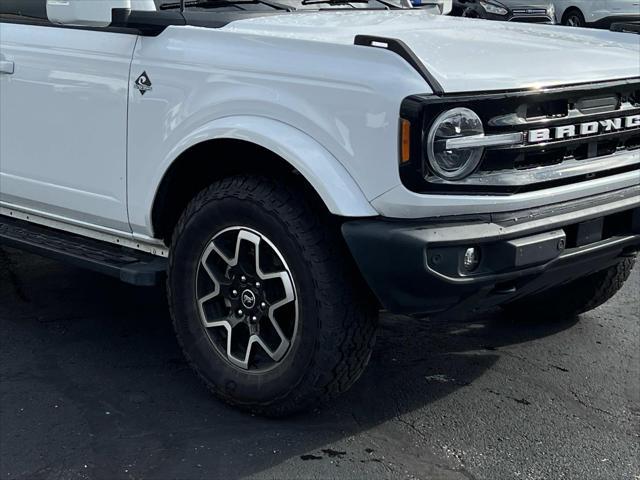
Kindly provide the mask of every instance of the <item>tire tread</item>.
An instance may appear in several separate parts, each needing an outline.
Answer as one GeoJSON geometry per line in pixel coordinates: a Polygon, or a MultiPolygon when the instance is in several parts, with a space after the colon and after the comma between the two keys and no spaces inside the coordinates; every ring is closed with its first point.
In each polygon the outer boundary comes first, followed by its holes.
{"type": "Polygon", "coordinates": [[[609,301],[622,287],[628,278],[635,263],[635,258],[629,257],[622,259],[616,264],[604,270],[576,280],[565,285],[515,301],[504,306],[505,309],[517,315],[535,318],[548,314],[549,305],[553,305],[553,310],[555,315],[562,318],[574,317],[594,309],[609,301]]]}
{"type": "MultiPolygon", "coordinates": [[[[173,249],[192,218],[208,204],[217,200],[232,197],[255,204],[258,208],[275,215],[286,225],[288,232],[295,237],[305,260],[312,267],[317,308],[337,320],[321,327],[321,337],[315,344],[316,351],[304,377],[279,398],[271,400],[267,403],[241,403],[205,378],[197,366],[185,355],[198,376],[215,395],[231,405],[266,416],[284,416],[325,402],[344,392],[357,380],[368,363],[375,340],[377,312],[361,280],[345,260],[346,250],[330,218],[312,207],[304,192],[288,184],[269,177],[235,176],[218,181],[199,193],[190,203],[180,218],[175,228],[172,240],[173,249]]],[[[174,325],[177,317],[173,309],[172,290],[168,281],[168,298],[174,325]]],[[[169,271],[173,271],[173,256],[169,255],[169,271]]],[[[178,334],[180,346],[186,354],[183,342],[178,334]]]]}

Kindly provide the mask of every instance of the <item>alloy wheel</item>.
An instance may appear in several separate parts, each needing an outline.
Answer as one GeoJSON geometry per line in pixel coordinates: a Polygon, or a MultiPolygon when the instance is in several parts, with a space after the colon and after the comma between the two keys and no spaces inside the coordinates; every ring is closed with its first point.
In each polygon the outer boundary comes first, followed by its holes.
{"type": "Polygon", "coordinates": [[[581,27],[582,25],[581,19],[577,15],[573,14],[575,15],[571,15],[567,18],[566,25],[572,27],[581,27]]]}
{"type": "Polygon", "coordinates": [[[196,299],[202,326],[214,350],[235,367],[250,372],[262,372],[273,368],[282,362],[292,347],[298,327],[298,299],[293,277],[281,253],[267,237],[255,230],[240,225],[225,229],[214,236],[202,253],[196,276],[196,299]]]}

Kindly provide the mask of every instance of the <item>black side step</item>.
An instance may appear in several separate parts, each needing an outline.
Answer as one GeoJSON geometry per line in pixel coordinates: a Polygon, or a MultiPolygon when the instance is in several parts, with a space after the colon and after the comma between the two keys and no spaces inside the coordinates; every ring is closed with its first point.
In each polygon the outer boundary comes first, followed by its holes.
{"type": "Polygon", "coordinates": [[[0,243],[11,247],[32,252],[42,256],[67,262],[77,266],[89,269],[118,278],[124,282],[141,286],[152,286],[160,284],[165,278],[167,266],[167,259],[139,251],[38,225],[32,223],[3,216],[0,216],[0,243]]]}

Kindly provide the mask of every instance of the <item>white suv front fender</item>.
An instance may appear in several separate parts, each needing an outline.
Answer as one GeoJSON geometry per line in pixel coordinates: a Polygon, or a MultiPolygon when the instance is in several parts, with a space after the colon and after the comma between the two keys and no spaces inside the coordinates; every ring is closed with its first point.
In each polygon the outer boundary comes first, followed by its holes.
{"type": "MultiPolygon", "coordinates": [[[[284,159],[304,177],[319,195],[331,213],[347,217],[368,217],[378,215],[354,180],[341,163],[321,145],[309,136],[297,128],[269,118],[256,116],[231,116],[214,120],[195,130],[175,146],[161,162],[151,178],[146,179],[153,185],[160,185],[164,176],[175,160],[192,147],[207,141],[225,139],[241,140],[263,147],[284,159]]],[[[156,192],[130,185],[129,194],[130,220],[135,233],[153,235],[147,228],[152,224],[151,217],[156,192]]],[[[210,161],[224,162],[229,159],[216,157],[214,151],[210,161]]]]}

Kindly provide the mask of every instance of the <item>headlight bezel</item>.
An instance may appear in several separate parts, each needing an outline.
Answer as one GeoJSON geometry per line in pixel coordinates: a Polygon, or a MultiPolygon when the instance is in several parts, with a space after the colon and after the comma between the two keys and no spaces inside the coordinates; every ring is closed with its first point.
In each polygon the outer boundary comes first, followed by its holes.
{"type": "Polygon", "coordinates": [[[435,148],[438,132],[451,118],[459,115],[466,114],[480,125],[480,129],[467,135],[460,135],[456,137],[445,137],[448,138],[461,138],[476,135],[484,135],[484,126],[481,117],[474,111],[466,107],[456,107],[446,110],[439,114],[432,124],[427,134],[426,139],[424,153],[424,160],[427,164],[431,172],[446,181],[455,181],[463,179],[470,175],[475,171],[482,160],[484,152],[484,148],[480,147],[463,149],[454,149],[458,151],[473,151],[468,160],[460,167],[456,169],[450,169],[444,168],[438,158],[439,152],[436,153],[435,148]]]}

